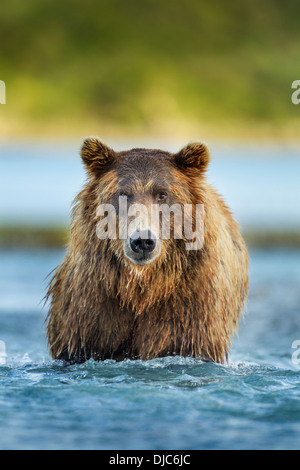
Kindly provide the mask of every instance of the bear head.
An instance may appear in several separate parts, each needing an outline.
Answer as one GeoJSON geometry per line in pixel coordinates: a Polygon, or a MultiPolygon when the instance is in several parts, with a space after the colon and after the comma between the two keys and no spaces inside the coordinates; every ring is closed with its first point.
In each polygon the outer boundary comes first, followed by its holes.
{"type": "Polygon", "coordinates": [[[82,159],[87,171],[90,184],[90,197],[94,199],[94,203],[87,207],[95,208],[95,200],[97,204],[96,220],[98,220],[97,231],[98,238],[106,240],[106,250],[113,250],[118,259],[139,267],[143,267],[166,260],[174,248],[174,242],[181,251],[188,238],[183,228],[189,224],[183,213],[186,207],[190,206],[191,228],[193,233],[196,215],[195,206],[203,202],[201,195],[201,183],[210,160],[208,148],[204,143],[190,144],[175,154],[160,150],[134,149],[128,151],[116,152],[95,137],[90,137],[85,140],[81,150],[82,159]]]}

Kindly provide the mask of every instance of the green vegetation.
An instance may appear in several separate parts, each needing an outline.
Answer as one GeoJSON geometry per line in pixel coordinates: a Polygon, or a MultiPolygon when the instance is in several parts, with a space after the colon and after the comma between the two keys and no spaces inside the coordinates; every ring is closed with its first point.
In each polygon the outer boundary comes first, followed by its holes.
{"type": "Polygon", "coordinates": [[[7,105],[0,108],[0,123],[3,135],[56,132],[67,136],[76,132],[113,131],[164,132],[173,135],[177,130],[215,128],[216,133],[237,135],[239,129],[261,129],[261,134],[284,132],[295,138],[300,118],[300,108],[291,104],[291,83],[300,77],[299,45],[300,41],[299,15],[299,0],[238,0],[211,0],[207,3],[196,0],[87,0],[83,2],[76,0],[11,0],[1,6],[0,25],[0,79],[7,83],[7,105]]]}
{"type": "Polygon", "coordinates": [[[48,227],[4,226],[0,228],[0,248],[4,249],[17,248],[45,248],[49,249],[54,248],[60,248],[67,244],[69,236],[69,231],[64,227],[48,227]]]}
{"type": "MultiPolygon", "coordinates": [[[[69,239],[69,230],[65,227],[34,227],[12,226],[10,227],[0,227],[0,249],[16,249],[20,248],[29,249],[35,248],[55,249],[64,247],[69,239]]],[[[258,231],[245,231],[243,234],[248,246],[252,248],[274,248],[278,247],[291,248],[300,248],[300,232],[287,230],[279,231],[258,231]]]]}

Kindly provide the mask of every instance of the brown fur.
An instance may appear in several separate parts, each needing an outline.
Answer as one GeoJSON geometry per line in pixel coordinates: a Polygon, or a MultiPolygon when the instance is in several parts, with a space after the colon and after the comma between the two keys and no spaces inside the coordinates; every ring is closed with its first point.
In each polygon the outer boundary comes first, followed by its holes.
{"type": "Polygon", "coordinates": [[[157,150],[134,149],[128,152],[114,152],[95,138],[85,140],[82,151],[82,157],[87,169],[89,178],[85,187],[75,200],[70,244],[65,259],[56,272],[50,284],[48,295],[51,300],[47,330],[50,349],[53,358],[79,362],[92,358],[97,360],[134,358],[149,359],[173,354],[193,357],[222,363],[227,358],[232,335],[236,331],[248,290],[248,259],[247,250],[236,223],[222,199],[206,182],[205,171],[209,161],[209,152],[204,144],[190,145],[175,155],[157,150]],[[185,251],[183,240],[163,240],[161,255],[149,266],[136,266],[126,258],[120,240],[99,240],[96,235],[96,210],[100,202],[116,202],[116,195],[119,187],[129,186],[138,202],[151,193],[154,184],[168,185],[172,202],[205,204],[205,243],[201,251],[185,251]]]}

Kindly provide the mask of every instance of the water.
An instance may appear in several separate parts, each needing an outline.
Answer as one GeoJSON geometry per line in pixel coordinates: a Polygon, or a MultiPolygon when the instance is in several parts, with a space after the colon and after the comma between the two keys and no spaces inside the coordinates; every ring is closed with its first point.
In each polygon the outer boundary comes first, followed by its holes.
{"type": "Polygon", "coordinates": [[[149,361],[103,362],[69,366],[50,360],[46,344],[44,319],[46,314],[39,303],[47,285],[45,277],[62,259],[63,251],[22,251],[0,252],[0,339],[6,343],[7,362],[0,367],[0,449],[184,449],[298,449],[300,445],[300,366],[292,362],[293,342],[300,339],[299,316],[300,294],[300,251],[251,251],[251,287],[247,314],[240,326],[240,333],[233,346],[229,365],[206,364],[191,358],[166,358],[149,361]]]}
{"type": "MultiPolygon", "coordinates": [[[[244,147],[217,145],[211,144],[212,159],[208,172],[209,181],[215,186],[224,197],[239,222],[245,228],[300,228],[300,212],[299,208],[300,192],[299,178],[300,170],[300,151],[296,149],[255,145],[244,147]]],[[[64,144],[58,142],[54,144],[17,145],[0,146],[0,221],[12,224],[64,224],[69,222],[70,207],[73,199],[85,182],[85,174],[79,155],[80,141],[76,144],[64,144]]],[[[158,147],[177,152],[186,142],[177,143],[143,142],[134,141],[126,143],[109,143],[118,150],[135,146],[158,147]]]]}

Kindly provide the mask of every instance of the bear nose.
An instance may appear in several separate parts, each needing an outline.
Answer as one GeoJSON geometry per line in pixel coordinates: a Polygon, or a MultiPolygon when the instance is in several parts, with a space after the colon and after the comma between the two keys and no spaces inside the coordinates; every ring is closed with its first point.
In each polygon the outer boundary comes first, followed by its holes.
{"type": "Polygon", "coordinates": [[[130,237],[130,245],[132,250],[136,253],[148,253],[152,252],[155,248],[156,244],[156,237],[151,231],[145,230],[146,231],[136,232],[130,237]]]}

